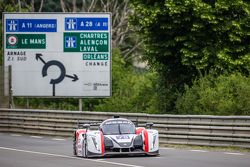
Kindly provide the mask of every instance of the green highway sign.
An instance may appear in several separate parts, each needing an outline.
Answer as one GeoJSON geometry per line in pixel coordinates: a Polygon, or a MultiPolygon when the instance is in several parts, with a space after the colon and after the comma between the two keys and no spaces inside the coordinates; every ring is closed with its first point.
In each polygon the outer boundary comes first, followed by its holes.
{"type": "Polygon", "coordinates": [[[95,53],[97,54],[88,53],[90,54],[83,54],[83,60],[108,60],[109,58],[108,54],[101,54],[95,53]]]}
{"type": "Polygon", "coordinates": [[[6,34],[6,48],[9,49],[46,49],[46,35],[44,34],[6,34]]]}
{"type": "Polygon", "coordinates": [[[109,52],[109,33],[105,32],[83,32],[81,33],[64,33],[64,52],[105,52],[109,52]]]}

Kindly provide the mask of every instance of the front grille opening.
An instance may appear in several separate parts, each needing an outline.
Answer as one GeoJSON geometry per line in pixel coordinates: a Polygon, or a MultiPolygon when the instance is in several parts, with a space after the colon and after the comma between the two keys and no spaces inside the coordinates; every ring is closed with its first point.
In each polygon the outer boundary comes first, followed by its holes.
{"type": "Polygon", "coordinates": [[[135,147],[127,148],[117,148],[105,147],[105,152],[117,152],[115,153],[124,152],[140,152],[144,150],[141,148],[133,148],[135,147]]]}
{"type": "Polygon", "coordinates": [[[121,152],[130,152],[130,148],[121,148],[121,152]]]}

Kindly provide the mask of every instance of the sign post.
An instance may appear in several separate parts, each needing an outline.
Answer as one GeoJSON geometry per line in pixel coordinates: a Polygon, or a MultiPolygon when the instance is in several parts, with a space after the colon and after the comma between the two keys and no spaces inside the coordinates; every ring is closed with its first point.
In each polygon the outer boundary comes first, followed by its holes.
{"type": "Polygon", "coordinates": [[[18,13],[3,13],[4,33],[4,66],[12,66],[12,84],[13,96],[38,97],[111,97],[111,13],[18,13]]]}

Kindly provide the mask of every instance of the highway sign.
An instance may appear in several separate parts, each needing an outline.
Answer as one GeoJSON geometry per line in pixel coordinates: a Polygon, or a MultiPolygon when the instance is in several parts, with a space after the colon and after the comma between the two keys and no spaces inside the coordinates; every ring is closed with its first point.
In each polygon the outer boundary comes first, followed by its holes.
{"type": "Polygon", "coordinates": [[[3,13],[3,28],[4,32],[3,36],[4,46],[4,66],[12,66],[12,88],[13,96],[44,97],[111,97],[111,13],[3,13]]]}

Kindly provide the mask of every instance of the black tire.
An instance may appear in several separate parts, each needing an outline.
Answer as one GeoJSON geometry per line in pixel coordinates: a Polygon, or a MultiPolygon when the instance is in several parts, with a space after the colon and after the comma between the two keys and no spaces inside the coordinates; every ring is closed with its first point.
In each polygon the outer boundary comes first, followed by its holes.
{"type": "Polygon", "coordinates": [[[76,148],[76,131],[74,132],[73,143],[73,155],[76,156],[77,155],[76,148]]]}
{"type": "Polygon", "coordinates": [[[87,145],[87,139],[85,135],[82,145],[82,155],[84,158],[88,158],[88,154],[87,145]]]}
{"type": "Polygon", "coordinates": [[[76,156],[77,155],[76,150],[76,141],[73,141],[73,155],[76,156]]]}

